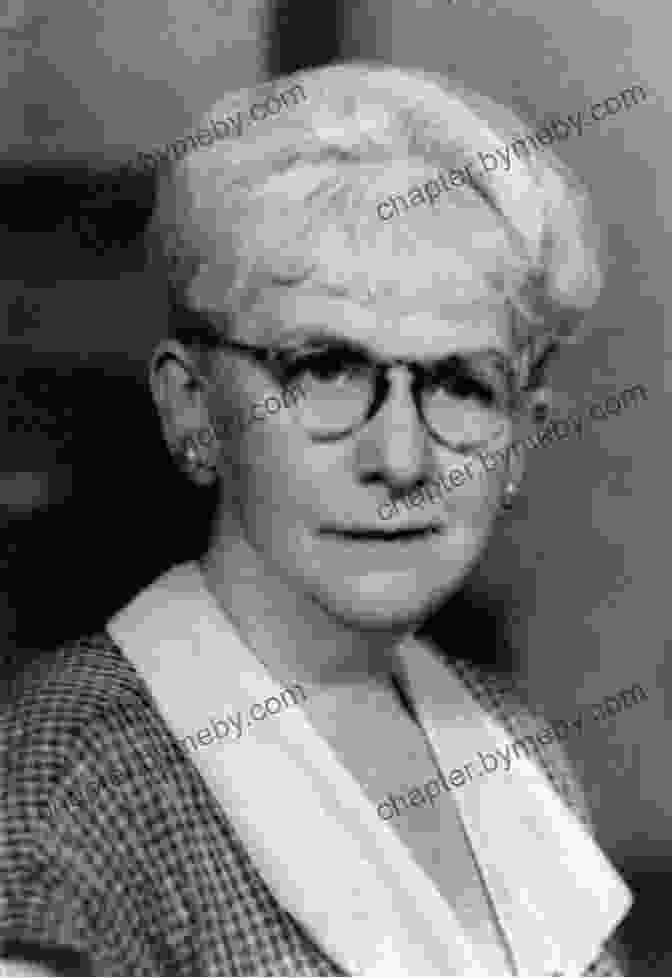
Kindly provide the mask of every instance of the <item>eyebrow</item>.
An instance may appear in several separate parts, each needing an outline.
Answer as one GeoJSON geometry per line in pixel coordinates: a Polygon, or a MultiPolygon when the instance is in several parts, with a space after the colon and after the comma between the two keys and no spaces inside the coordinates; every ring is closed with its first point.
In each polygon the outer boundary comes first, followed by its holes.
{"type": "Polygon", "coordinates": [[[421,357],[387,357],[377,352],[367,345],[326,326],[307,325],[289,330],[281,336],[278,345],[284,348],[296,348],[313,344],[325,344],[348,349],[366,356],[374,360],[407,360],[424,364],[430,364],[453,358],[457,360],[468,361],[487,359],[495,359],[509,366],[513,366],[513,358],[496,347],[451,350],[437,356],[421,357]]]}

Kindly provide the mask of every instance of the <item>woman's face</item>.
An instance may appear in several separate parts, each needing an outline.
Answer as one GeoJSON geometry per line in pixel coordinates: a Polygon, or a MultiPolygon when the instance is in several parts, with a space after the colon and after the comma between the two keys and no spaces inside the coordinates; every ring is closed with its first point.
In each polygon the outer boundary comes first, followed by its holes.
{"type": "MultiPolygon", "coordinates": [[[[356,431],[336,441],[318,442],[303,428],[291,406],[244,429],[233,448],[234,470],[222,463],[221,478],[235,482],[233,507],[243,536],[268,567],[340,620],[361,628],[388,628],[418,622],[443,598],[456,589],[483,549],[497,506],[503,475],[499,466],[487,473],[478,455],[443,446],[432,437],[419,416],[411,392],[412,376],[403,366],[390,369],[388,395],[373,417],[356,431]],[[407,508],[401,497],[442,476],[447,487],[420,508],[407,508]],[[398,499],[397,513],[380,505],[398,499]],[[411,528],[421,531],[404,539],[403,531],[411,528]]],[[[320,284],[272,287],[260,293],[249,313],[235,324],[232,338],[247,343],[295,348],[319,339],[354,344],[384,358],[434,359],[450,355],[511,354],[510,318],[505,304],[439,293],[434,284],[360,304],[355,296],[339,296],[320,284]]],[[[210,405],[217,428],[233,406],[249,413],[249,404],[278,391],[278,385],[267,371],[242,355],[225,353],[210,405]]],[[[503,420],[496,447],[501,448],[511,436],[511,422],[503,420]]]]}

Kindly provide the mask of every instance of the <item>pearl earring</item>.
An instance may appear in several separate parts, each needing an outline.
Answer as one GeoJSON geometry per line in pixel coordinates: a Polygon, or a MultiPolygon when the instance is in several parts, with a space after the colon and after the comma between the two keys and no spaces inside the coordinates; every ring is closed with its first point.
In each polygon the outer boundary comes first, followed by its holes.
{"type": "Polygon", "coordinates": [[[504,488],[500,502],[500,506],[502,510],[509,512],[513,509],[515,500],[520,488],[519,484],[510,478],[507,482],[504,488]]]}
{"type": "Polygon", "coordinates": [[[199,458],[199,454],[196,448],[193,444],[188,444],[184,450],[183,455],[184,463],[188,468],[193,468],[198,464],[199,458]]]}

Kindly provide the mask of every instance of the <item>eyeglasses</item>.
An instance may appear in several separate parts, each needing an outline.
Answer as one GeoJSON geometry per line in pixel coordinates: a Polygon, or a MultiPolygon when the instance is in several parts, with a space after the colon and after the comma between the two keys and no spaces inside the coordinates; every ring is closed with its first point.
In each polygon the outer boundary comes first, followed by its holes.
{"type": "Polygon", "coordinates": [[[292,349],[252,345],[220,338],[217,345],[248,356],[267,369],[282,387],[300,385],[305,395],[293,409],[299,421],[313,439],[323,441],[334,441],[351,435],[373,418],[386,400],[391,385],[387,373],[394,366],[405,366],[412,374],[411,392],[418,412],[424,424],[436,441],[461,452],[468,452],[492,442],[510,416],[515,396],[518,373],[512,360],[497,351],[450,355],[429,363],[397,358],[389,359],[378,358],[362,347],[342,341],[319,343],[292,349]]]}

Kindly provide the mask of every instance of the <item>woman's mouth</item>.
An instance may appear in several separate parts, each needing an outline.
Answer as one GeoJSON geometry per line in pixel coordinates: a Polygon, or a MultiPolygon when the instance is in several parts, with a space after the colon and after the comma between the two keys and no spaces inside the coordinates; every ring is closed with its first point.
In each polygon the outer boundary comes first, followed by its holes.
{"type": "Polygon", "coordinates": [[[351,541],[372,542],[398,542],[418,540],[443,533],[443,528],[438,524],[433,523],[414,527],[387,528],[383,529],[379,527],[345,527],[325,526],[320,529],[320,536],[335,537],[351,541]]]}

